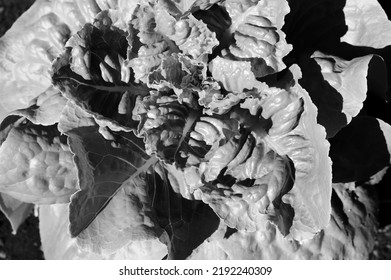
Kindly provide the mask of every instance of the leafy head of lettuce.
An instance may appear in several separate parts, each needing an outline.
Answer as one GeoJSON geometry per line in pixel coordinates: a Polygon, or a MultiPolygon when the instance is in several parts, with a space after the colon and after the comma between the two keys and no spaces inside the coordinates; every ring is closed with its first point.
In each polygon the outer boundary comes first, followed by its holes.
{"type": "MultiPolygon", "coordinates": [[[[38,205],[43,246],[47,258],[136,258],[178,259],[203,257],[212,258],[292,258],[294,251],[304,258],[359,258],[368,254],[370,237],[357,221],[361,217],[371,225],[369,232],[376,227],[371,194],[350,182],[367,179],[389,164],[390,125],[377,119],[360,116],[367,93],[387,98],[386,49],[383,44],[369,44],[371,37],[359,36],[349,27],[360,26],[359,11],[379,11],[377,3],[360,6],[359,1],[317,1],[225,0],[71,1],[57,0],[50,2],[37,2],[0,41],[0,79],[4,80],[0,89],[2,118],[7,116],[0,125],[0,208],[10,220],[15,230],[32,209],[32,204],[38,205]],[[349,195],[358,195],[366,210],[344,215],[340,207],[359,208],[349,195]],[[362,255],[350,253],[349,241],[359,244],[362,255]],[[245,252],[238,249],[240,243],[256,249],[245,252]],[[54,235],[63,241],[61,246],[53,247],[54,235]],[[364,146],[372,147],[358,156],[356,151],[364,146]],[[359,127],[371,132],[371,138],[359,127]],[[368,47],[354,47],[362,42],[368,47]]],[[[389,22],[381,17],[378,24],[387,31],[389,22]]],[[[361,27],[362,32],[368,36],[367,28],[361,27]]]]}

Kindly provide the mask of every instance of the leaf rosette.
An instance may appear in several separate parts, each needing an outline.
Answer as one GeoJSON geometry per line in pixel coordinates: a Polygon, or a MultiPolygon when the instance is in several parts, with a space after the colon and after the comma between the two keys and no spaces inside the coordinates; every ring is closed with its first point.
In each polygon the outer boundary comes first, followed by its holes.
{"type": "MultiPolygon", "coordinates": [[[[364,42],[370,47],[356,48],[340,42],[345,26],[344,22],[324,27],[330,16],[353,15],[348,27],[361,22],[358,15],[365,10],[374,11],[379,8],[371,2],[368,6],[354,9],[359,1],[349,0],[345,11],[335,0],[308,5],[309,1],[231,0],[158,0],[136,1],[102,0],[38,0],[35,5],[0,42],[1,117],[8,115],[0,125],[0,207],[16,229],[30,212],[34,204],[64,204],[39,207],[45,255],[55,258],[187,258],[207,255],[208,243],[218,258],[291,258],[297,250],[305,257],[312,258],[321,246],[325,257],[358,258],[350,246],[344,246],[340,240],[357,243],[360,251],[368,250],[372,243],[364,245],[366,231],[358,223],[365,213],[348,194],[361,193],[353,184],[335,185],[332,197],[332,183],[345,183],[368,178],[390,163],[390,126],[376,118],[363,117],[367,91],[386,99],[387,68],[381,56],[388,52],[384,42],[373,42],[365,28],[350,32],[342,39],[349,43],[364,42]],[[338,212],[338,208],[347,206],[360,210],[355,214],[338,212]],[[244,252],[231,248],[240,243],[256,249],[244,252]],[[57,252],[51,251],[54,235],[62,240],[57,252]],[[281,255],[263,249],[270,240],[272,250],[286,249],[281,255]],[[372,146],[357,156],[357,150],[366,145],[372,146]],[[344,47],[340,52],[330,46],[334,43],[344,47]],[[341,223],[348,230],[341,234],[341,223]],[[8,93],[15,91],[15,99],[8,93]],[[372,140],[363,131],[371,133],[372,140]]],[[[362,199],[372,216],[374,206],[363,195],[362,199]]],[[[382,16],[379,25],[387,30],[389,23],[382,16]]],[[[373,227],[373,216],[364,218],[373,227]]]]}
{"type": "Polygon", "coordinates": [[[174,174],[182,174],[182,186],[177,190],[184,195],[192,194],[206,203],[231,227],[241,230],[255,231],[262,224],[262,219],[268,219],[277,224],[285,236],[290,232],[293,239],[306,239],[327,225],[331,209],[329,203],[324,203],[324,197],[331,197],[331,162],[328,156],[329,145],[325,137],[325,130],[316,123],[316,109],[307,94],[298,84],[298,68],[292,67],[285,84],[286,88],[270,87],[256,94],[253,92],[230,108],[226,114],[216,115],[205,115],[185,104],[181,104],[175,95],[160,93],[138,100],[134,114],[141,121],[138,129],[139,135],[144,135],[147,153],[156,154],[169,165],[174,174]],[[323,171],[324,177],[315,179],[320,167],[323,171]],[[307,198],[311,198],[303,205],[300,201],[307,198]],[[321,211],[315,210],[322,203],[321,211]],[[309,125],[312,130],[308,132],[309,125]]]}

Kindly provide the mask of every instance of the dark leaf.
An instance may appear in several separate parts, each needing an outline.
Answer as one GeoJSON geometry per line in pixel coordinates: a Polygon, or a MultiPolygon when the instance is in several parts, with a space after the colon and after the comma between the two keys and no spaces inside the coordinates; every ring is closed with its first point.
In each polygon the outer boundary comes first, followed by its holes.
{"type": "MultiPolygon", "coordinates": [[[[130,67],[125,66],[125,61],[127,57],[128,43],[126,38],[127,34],[123,31],[110,25],[98,25],[86,24],[83,28],[69,40],[65,52],[54,62],[52,72],[52,80],[54,85],[59,88],[64,95],[93,115],[98,121],[102,121],[117,129],[129,131],[135,128],[137,124],[132,119],[132,111],[137,95],[145,95],[149,93],[148,87],[133,84],[133,73],[130,67]]],[[[110,23],[111,19],[107,17],[107,21],[110,23]]]]}
{"type": "Polygon", "coordinates": [[[179,194],[174,192],[166,176],[165,171],[160,172],[163,179],[155,173],[156,186],[154,192],[151,196],[156,198],[153,202],[153,207],[155,210],[159,225],[168,233],[162,241],[167,244],[169,252],[168,259],[185,259],[202,243],[217,230],[220,220],[211,208],[201,201],[193,200],[188,200],[184,198],[179,194]]]}
{"type": "Polygon", "coordinates": [[[105,207],[125,182],[132,180],[139,175],[148,171],[149,167],[158,161],[155,157],[151,157],[145,153],[143,141],[131,132],[117,132],[106,130],[105,131],[96,124],[91,115],[69,102],[63,112],[59,127],[62,132],[69,136],[69,144],[72,151],[75,155],[74,160],[78,170],[78,177],[80,189],[71,199],[70,210],[70,227],[71,235],[74,237],[86,228],[105,207]]]}

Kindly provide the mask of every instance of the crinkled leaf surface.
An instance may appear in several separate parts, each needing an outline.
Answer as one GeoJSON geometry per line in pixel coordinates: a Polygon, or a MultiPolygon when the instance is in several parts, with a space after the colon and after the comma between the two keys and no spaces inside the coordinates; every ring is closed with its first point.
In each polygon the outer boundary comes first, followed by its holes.
{"type": "Polygon", "coordinates": [[[138,3],[134,1],[78,0],[58,0],[54,1],[38,0],[22,16],[18,18],[11,28],[0,40],[0,119],[4,118],[7,113],[16,109],[26,108],[31,100],[51,86],[51,76],[49,72],[52,61],[62,52],[67,40],[87,23],[93,21],[95,16],[102,10],[109,9],[120,9],[118,13],[113,12],[116,16],[114,25],[126,29],[125,24],[118,18],[118,14],[122,15],[127,13],[131,15],[134,8],[138,3]]]}
{"type": "Polygon", "coordinates": [[[291,233],[290,237],[299,240],[309,238],[327,225],[330,211],[330,201],[324,197],[331,197],[331,164],[328,154],[329,145],[325,137],[325,129],[316,122],[317,110],[307,94],[297,82],[300,77],[298,66],[292,68],[280,82],[279,87],[269,87],[265,85],[262,91],[244,94],[240,104],[233,104],[226,114],[209,116],[196,113],[191,120],[193,110],[178,102],[175,95],[167,96],[152,95],[139,101],[135,114],[140,117],[139,133],[144,136],[148,153],[157,153],[161,159],[173,164],[172,168],[177,168],[176,173],[170,170],[170,174],[183,184],[182,188],[173,187],[181,193],[191,194],[209,204],[216,214],[230,226],[242,230],[254,230],[263,224],[257,220],[270,219],[280,225],[280,229],[286,234],[291,233]],[[290,175],[294,178],[294,185],[288,184],[290,175]],[[293,207],[294,215],[288,205],[293,207]]]}
{"type": "Polygon", "coordinates": [[[332,208],[330,224],[312,239],[301,242],[291,241],[286,238],[272,225],[267,223],[256,232],[234,231],[222,224],[217,231],[192,253],[189,259],[200,259],[240,260],[246,259],[257,260],[280,260],[293,259],[298,260],[321,259],[325,260],[346,259],[367,259],[374,247],[377,227],[377,214],[376,193],[372,186],[365,185],[361,186],[353,183],[333,184],[332,208]]]}
{"type": "Polygon", "coordinates": [[[13,110],[27,107],[31,99],[34,98],[51,86],[51,80],[49,71],[51,63],[55,57],[59,55],[70,36],[81,28],[91,18],[81,11],[88,11],[89,15],[97,11],[91,10],[97,4],[91,5],[95,1],[87,0],[78,1],[70,0],[58,0],[54,1],[38,0],[22,16],[18,18],[11,28],[0,40],[0,119],[4,118],[6,114],[13,110]]]}
{"type": "Polygon", "coordinates": [[[0,149],[0,191],[24,202],[39,204],[64,203],[69,202],[70,195],[76,191],[76,169],[72,159],[73,156],[66,142],[67,138],[59,133],[56,125],[48,126],[35,125],[23,119],[18,119],[18,121],[4,129],[5,132],[0,149]]]}
{"type": "Polygon", "coordinates": [[[16,110],[10,113],[12,115],[24,117],[30,121],[35,124],[39,124],[47,126],[55,124],[59,122],[60,117],[60,113],[63,109],[67,101],[58,90],[55,90],[52,86],[35,98],[30,102],[30,106],[27,108],[16,110]]]}
{"type": "Polygon", "coordinates": [[[146,154],[143,148],[143,141],[139,138],[135,137],[133,133],[118,132],[114,132],[108,140],[99,131],[99,127],[90,115],[69,102],[63,113],[59,127],[62,132],[69,136],[69,144],[72,151],[75,155],[74,160],[78,169],[78,177],[80,190],[72,196],[70,207],[70,230],[73,237],[78,236],[83,230],[87,228],[101,211],[106,207],[109,202],[124,184],[131,181],[140,174],[145,173],[149,168],[157,159],[146,154]]]}
{"type": "MultiPolygon", "coordinates": [[[[324,128],[317,123],[317,115],[318,111],[307,92],[301,87],[297,81],[301,78],[301,73],[299,67],[294,65],[289,68],[293,76],[292,87],[290,90],[299,96],[303,102],[303,111],[300,117],[300,121],[294,129],[290,131],[283,136],[278,134],[271,135],[271,140],[274,141],[273,146],[276,151],[281,154],[286,154],[293,162],[295,169],[295,182],[293,187],[287,194],[282,197],[283,202],[292,206],[295,212],[292,226],[288,237],[297,240],[303,240],[311,238],[328,224],[331,210],[330,200],[331,196],[331,161],[328,155],[330,146],[329,142],[326,139],[326,132],[324,128]],[[307,141],[311,144],[305,144],[307,141]]],[[[288,105],[285,113],[275,116],[277,121],[285,119],[291,113],[288,105]]]]}
{"type": "Polygon", "coordinates": [[[212,74],[213,78],[222,83],[225,89],[231,92],[236,93],[240,93],[246,90],[258,89],[264,87],[264,84],[256,79],[254,72],[253,74],[251,63],[248,61],[235,61],[221,57],[217,57],[209,64],[209,68],[212,74]]]}
{"type": "Polygon", "coordinates": [[[216,34],[209,29],[207,25],[203,21],[196,18],[191,14],[180,18],[178,20],[171,16],[164,6],[158,4],[162,2],[158,2],[155,13],[156,17],[157,30],[165,37],[167,37],[175,43],[177,49],[178,49],[184,54],[189,56],[194,59],[205,60],[207,54],[212,54],[213,48],[219,44],[216,38],[216,34]]]}
{"type": "MultiPolygon", "coordinates": [[[[230,0],[223,3],[224,7],[227,11],[232,21],[229,31],[234,40],[226,49],[222,50],[221,55],[210,63],[211,71],[215,79],[222,82],[235,81],[226,74],[229,74],[238,80],[248,75],[252,81],[256,77],[262,77],[282,70],[286,67],[282,60],[291,50],[291,46],[286,43],[285,39],[285,35],[281,30],[284,23],[284,17],[290,11],[286,1],[246,1],[230,0]],[[220,74],[221,68],[215,69],[221,61],[221,57],[227,60],[227,67],[231,62],[236,69],[226,69],[220,74]]],[[[234,87],[233,91],[240,90],[234,87]]],[[[229,86],[226,90],[232,90],[229,86]]],[[[248,88],[247,84],[244,88],[248,88]]]]}
{"type": "Polygon", "coordinates": [[[167,60],[172,53],[181,53],[189,59],[194,59],[205,63],[207,59],[207,55],[212,53],[214,47],[218,45],[215,33],[211,31],[205,23],[188,13],[178,18],[169,13],[176,9],[178,13],[182,13],[174,7],[174,3],[168,3],[171,1],[160,1],[153,5],[143,3],[135,9],[134,15],[129,28],[129,39],[131,54],[129,57],[129,66],[131,66],[134,72],[136,81],[149,82],[147,76],[159,66],[164,58],[167,60]]]}
{"type": "Polygon", "coordinates": [[[34,208],[34,205],[30,203],[26,203],[16,199],[4,193],[0,193],[0,210],[10,222],[13,232],[13,234],[16,234],[19,227],[32,212],[34,208]]]}
{"type": "Polygon", "coordinates": [[[130,118],[136,96],[148,94],[148,89],[144,86],[137,86],[132,84],[132,70],[123,64],[127,56],[128,43],[125,32],[112,25],[111,19],[108,14],[104,15],[92,24],[87,24],[76,34],[68,41],[66,51],[53,63],[53,82],[68,99],[72,100],[77,104],[93,115],[97,121],[109,125],[112,129],[119,130],[130,130],[135,128],[135,122],[130,118]]]}
{"type": "Polygon", "coordinates": [[[331,147],[330,152],[330,156],[333,162],[333,182],[346,182],[366,180],[390,164],[391,160],[390,156],[391,154],[390,148],[391,136],[391,126],[375,118],[364,116],[359,116],[353,119],[351,123],[340,131],[334,138],[330,139],[331,147]]]}

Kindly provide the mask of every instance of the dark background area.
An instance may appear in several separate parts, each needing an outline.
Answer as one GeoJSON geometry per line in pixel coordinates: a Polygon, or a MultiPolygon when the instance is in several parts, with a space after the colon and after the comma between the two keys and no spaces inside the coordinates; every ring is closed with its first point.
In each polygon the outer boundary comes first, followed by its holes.
{"type": "MultiPolygon", "coordinates": [[[[379,207],[379,222],[381,227],[391,224],[391,169],[387,173],[381,182],[375,186],[378,192],[380,204],[379,207]]],[[[380,99],[374,96],[368,96],[364,104],[364,108],[369,115],[379,118],[391,124],[391,100],[387,104],[380,99]]],[[[381,5],[387,14],[389,20],[391,18],[391,9],[389,5],[389,0],[377,0],[381,5]]],[[[388,75],[391,75],[389,72],[388,75]]]]}
{"type": "MultiPolygon", "coordinates": [[[[17,234],[13,236],[11,227],[8,221],[0,211],[0,260],[5,259],[43,259],[43,255],[40,249],[40,242],[37,217],[31,215],[19,229],[17,234]]],[[[15,20],[27,9],[31,6],[34,0],[0,0],[0,37],[10,28],[15,20]]],[[[391,170],[386,175],[381,183],[376,186],[379,196],[380,203],[379,222],[381,227],[391,224],[391,170]]],[[[366,113],[372,116],[380,118],[391,124],[391,119],[389,115],[391,111],[391,105],[374,96],[369,95],[365,102],[364,109],[366,113]]],[[[379,0],[379,2],[387,13],[390,20],[391,9],[386,7],[387,0],[379,0]]]]}

